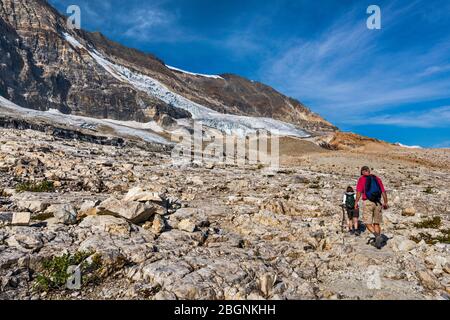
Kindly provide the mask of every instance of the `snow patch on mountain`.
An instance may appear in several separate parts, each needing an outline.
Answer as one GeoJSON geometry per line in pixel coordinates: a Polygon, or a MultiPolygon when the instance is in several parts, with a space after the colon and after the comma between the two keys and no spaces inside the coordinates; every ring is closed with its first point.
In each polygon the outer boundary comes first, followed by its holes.
{"type": "Polygon", "coordinates": [[[44,119],[61,125],[68,125],[73,127],[77,127],[85,129],[94,129],[101,125],[111,128],[120,136],[132,136],[140,138],[145,141],[154,143],[165,144],[170,144],[169,142],[155,133],[146,130],[158,131],[152,129],[158,129],[159,126],[155,123],[139,124],[132,121],[116,121],[108,119],[98,119],[61,113],[61,112],[55,109],[51,109],[47,111],[34,110],[21,107],[13,103],[0,95],[0,107],[6,109],[14,114],[17,113],[24,117],[44,119]]]}
{"type": "Polygon", "coordinates": [[[420,146],[410,146],[399,143],[395,143],[395,145],[405,148],[414,149],[424,149],[420,146]]]}
{"type": "Polygon", "coordinates": [[[209,78],[216,79],[220,79],[224,80],[221,76],[215,75],[211,75],[196,73],[191,72],[187,71],[174,67],[167,65],[166,66],[166,67],[174,71],[175,71],[191,75],[195,76],[199,76],[209,78]]]}
{"type": "Polygon", "coordinates": [[[64,36],[67,41],[73,46],[74,46],[74,47],[79,49],[84,48],[83,45],[82,45],[72,36],[70,34],[64,33],[64,36]]]}
{"type": "MultiPolygon", "coordinates": [[[[0,94],[0,106],[5,107],[9,109],[16,109],[20,108],[19,106],[8,100],[2,96],[0,94]]],[[[33,111],[30,109],[24,109],[24,111],[33,111]]]]}

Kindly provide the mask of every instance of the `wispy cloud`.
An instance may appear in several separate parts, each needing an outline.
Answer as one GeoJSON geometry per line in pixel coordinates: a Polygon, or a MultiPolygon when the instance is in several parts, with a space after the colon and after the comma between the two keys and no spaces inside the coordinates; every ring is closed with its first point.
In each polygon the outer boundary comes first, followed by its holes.
{"type": "Polygon", "coordinates": [[[445,64],[443,65],[438,65],[429,67],[424,70],[420,75],[423,76],[429,76],[450,71],[450,64],[445,64]]]}
{"type": "MultiPolygon", "coordinates": [[[[443,107],[435,108],[423,111],[415,112],[409,112],[398,114],[390,114],[374,116],[370,116],[370,124],[386,125],[390,125],[403,127],[426,128],[445,128],[450,127],[450,106],[445,106],[443,107]]],[[[362,119],[358,118],[354,119],[349,118],[348,123],[358,124],[358,125],[367,123],[367,119],[362,119]]]]}
{"type": "Polygon", "coordinates": [[[159,7],[152,4],[136,8],[126,16],[126,20],[122,20],[121,23],[126,29],[123,35],[138,41],[152,41],[159,40],[157,41],[165,40],[170,41],[174,39],[173,35],[173,31],[170,33],[166,32],[176,23],[176,16],[173,12],[169,12],[159,7]],[[134,19],[128,19],[131,15],[134,19]],[[157,31],[167,31],[161,33],[157,31]]]}
{"type": "Polygon", "coordinates": [[[450,54],[449,37],[434,46],[429,47],[427,52],[413,47],[399,48],[395,51],[387,47],[386,38],[390,37],[390,30],[397,28],[403,21],[406,12],[418,12],[420,7],[415,8],[420,4],[416,1],[406,7],[390,6],[382,8],[383,16],[383,29],[379,31],[367,30],[363,16],[353,11],[341,17],[318,37],[313,39],[292,39],[282,52],[271,57],[261,68],[261,77],[266,79],[277,88],[309,104],[317,111],[338,122],[347,123],[356,116],[364,116],[368,110],[374,112],[388,109],[401,104],[439,99],[449,97],[450,87],[450,78],[437,80],[431,76],[446,71],[447,65],[429,66],[430,62],[447,61],[450,54]]]}
{"type": "Polygon", "coordinates": [[[82,28],[86,28],[85,22],[89,24],[90,29],[105,32],[112,37],[122,39],[127,39],[131,40],[135,43],[164,42],[180,42],[184,39],[188,38],[179,25],[178,27],[179,13],[175,10],[168,10],[166,7],[170,0],[160,0],[144,1],[130,0],[125,3],[119,0],[101,1],[75,0],[76,1],[60,0],[51,0],[52,3],[58,5],[62,9],[71,2],[81,7],[82,28]]]}
{"type": "Polygon", "coordinates": [[[450,148],[450,140],[446,140],[448,141],[444,141],[437,144],[432,145],[432,148],[450,148]]]}

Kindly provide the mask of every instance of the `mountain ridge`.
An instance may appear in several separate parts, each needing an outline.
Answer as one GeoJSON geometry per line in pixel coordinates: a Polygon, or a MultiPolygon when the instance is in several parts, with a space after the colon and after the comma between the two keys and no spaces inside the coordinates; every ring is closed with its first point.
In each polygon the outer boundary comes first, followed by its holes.
{"type": "Polygon", "coordinates": [[[172,91],[195,103],[224,114],[244,116],[270,118],[292,124],[311,133],[331,132],[336,131],[336,127],[308,109],[298,101],[283,95],[270,87],[258,82],[253,82],[237,75],[223,74],[223,79],[213,79],[189,74],[169,69],[161,59],[133,48],[128,48],[107,38],[99,32],[89,32],[82,30],[68,30],[65,25],[65,18],[45,0],[1,0],[0,15],[0,26],[9,36],[9,41],[2,39],[0,51],[5,51],[4,56],[15,56],[18,63],[4,62],[0,75],[0,93],[11,101],[27,108],[43,110],[56,109],[62,112],[91,117],[144,122],[155,120],[169,119],[168,123],[172,123],[177,119],[190,117],[186,111],[134,88],[126,83],[118,81],[99,66],[83,51],[73,47],[64,39],[63,34],[67,33],[102,55],[108,60],[152,78],[162,83],[172,91]],[[7,80],[10,74],[16,75],[13,82],[7,80]]]}

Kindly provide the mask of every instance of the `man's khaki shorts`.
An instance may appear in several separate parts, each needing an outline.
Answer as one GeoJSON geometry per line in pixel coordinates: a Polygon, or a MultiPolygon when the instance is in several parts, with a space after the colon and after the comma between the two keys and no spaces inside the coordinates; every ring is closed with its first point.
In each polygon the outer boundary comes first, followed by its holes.
{"type": "Polygon", "coordinates": [[[366,224],[382,224],[383,220],[382,213],[382,205],[373,203],[373,202],[366,200],[368,201],[364,201],[363,208],[363,219],[366,224]]]}

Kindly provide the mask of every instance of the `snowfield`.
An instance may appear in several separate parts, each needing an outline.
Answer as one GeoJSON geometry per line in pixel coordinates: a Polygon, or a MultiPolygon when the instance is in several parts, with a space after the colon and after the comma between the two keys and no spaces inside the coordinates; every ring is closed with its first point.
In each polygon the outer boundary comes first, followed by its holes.
{"type": "Polygon", "coordinates": [[[395,143],[395,145],[405,148],[414,149],[424,149],[420,146],[411,146],[405,145],[401,143],[395,143]]]}
{"type": "Polygon", "coordinates": [[[174,67],[168,65],[164,65],[168,68],[174,71],[175,71],[191,75],[195,76],[199,76],[209,78],[216,79],[220,79],[224,80],[223,78],[217,75],[211,75],[195,73],[187,71],[174,67]]]}
{"type": "MultiPolygon", "coordinates": [[[[280,121],[269,118],[263,118],[222,114],[204,106],[194,102],[174,92],[158,81],[148,76],[134,72],[123,66],[115,64],[109,61],[94,49],[88,50],[70,35],[65,33],[64,36],[71,45],[77,48],[83,48],[90,54],[92,58],[117,80],[128,83],[137,89],[157,98],[172,106],[189,111],[192,115],[193,119],[202,123],[206,126],[223,131],[227,134],[234,134],[242,136],[255,132],[256,130],[263,129],[280,136],[294,136],[303,138],[311,136],[304,131],[297,128],[293,125],[280,121]]],[[[178,69],[179,72],[185,72],[179,69],[178,69]]]]}
{"type": "Polygon", "coordinates": [[[85,47],[82,45],[72,36],[70,34],[64,33],[64,36],[67,42],[68,41],[73,47],[80,49],[85,47]]]}

